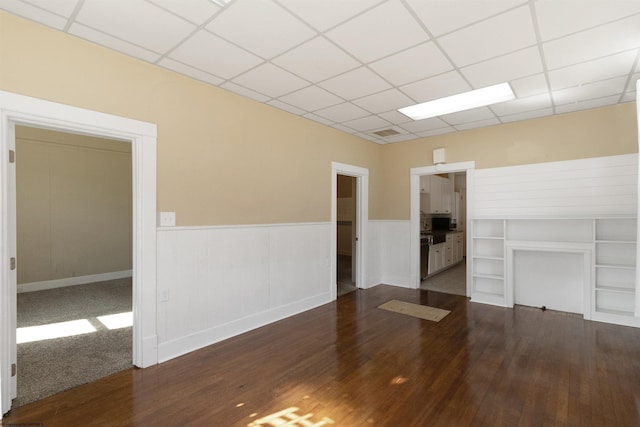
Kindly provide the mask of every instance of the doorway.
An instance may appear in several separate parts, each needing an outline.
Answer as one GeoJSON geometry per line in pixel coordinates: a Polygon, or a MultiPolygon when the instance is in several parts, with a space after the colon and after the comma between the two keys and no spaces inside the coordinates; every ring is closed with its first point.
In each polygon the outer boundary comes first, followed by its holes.
{"type": "Polygon", "coordinates": [[[130,141],[132,153],[133,185],[133,231],[132,266],[133,336],[132,358],[134,366],[147,367],[158,363],[156,311],[156,141],[157,130],[155,125],[139,121],[12,93],[0,91],[0,204],[4,220],[0,226],[0,414],[10,411],[12,399],[16,396],[17,381],[16,330],[17,256],[16,243],[15,126],[19,125],[108,138],[130,141]]]}
{"type": "Polygon", "coordinates": [[[132,363],[132,307],[131,288],[132,254],[132,170],[130,142],[81,135],[16,125],[16,209],[17,277],[17,394],[12,407],[20,406],[70,388],[131,367],[132,363]]]}
{"type": "MultiPolygon", "coordinates": [[[[414,168],[410,169],[410,240],[411,244],[410,253],[411,282],[415,289],[419,289],[421,284],[420,258],[421,240],[421,210],[420,202],[421,198],[420,177],[428,175],[442,175],[446,176],[465,173],[466,195],[464,206],[465,214],[464,225],[464,239],[463,244],[466,251],[471,249],[471,220],[473,216],[473,205],[474,189],[475,161],[464,162],[414,168]]],[[[468,257],[464,263],[465,295],[470,297],[471,291],[471,279],[472,257],[468,257]]]]}
{"type": "Polygon", "coordinates": [[[337,177],[337,248],[337,275],[336,279],[337,283],[337,296],[339,297],[348,293],[356,290],[356,277],[357,267],[355,262],[356,258],[357,244],[357,233],[356,235],[357,221],[356,215],[357,207],[357,180],[355,177],[339,174],[337,177]]]}
{"type": "Polygon", "coordinates": [[[368,212],[368,169],[336,162],[332,162],[331,201],[331,222],[330,226],[331,234],[329,253],[330,271],[330,300],[336,300],[338,292],[337,278],[338,274],[338,194],[339,180],[349,187],[342,189],[341,195],[350,194],[352,199],[351,205],[347,204],[341,205],[340,219],[347,212],[351,211],[351,214],[347,214],[348,219],[352,217],[351,228],[347,235],[350,233],[351,238],[347,237],[347,242],[350,240],[352,244],[348,243],[344,245],[351,248],[351,279],[356,288],[365,288],[366,255],[368,212]]]}

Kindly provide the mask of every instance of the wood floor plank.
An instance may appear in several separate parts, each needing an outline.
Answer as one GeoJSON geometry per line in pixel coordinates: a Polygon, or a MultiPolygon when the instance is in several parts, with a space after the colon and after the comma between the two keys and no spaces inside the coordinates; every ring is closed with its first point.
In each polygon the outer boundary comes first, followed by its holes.
{"type": "Polygon", "coordinates": [[[287,410],[317,423],[330,420],[335,426],[449,426],[640,425],[640,329],[584,321],[581,316],[517,306],[510,309],[472,303],[463,297],[380,285],[368,290],[350,293],[333,302],[150,368],[129,370],[15,409],[3,419],[3,424],[40,423],[45,426],[174,426],[183,425],[256,426],[272,414],[287,410]],[[450,314],[438,323],[377,309],[390,298],[450,310],[450,314]]]}

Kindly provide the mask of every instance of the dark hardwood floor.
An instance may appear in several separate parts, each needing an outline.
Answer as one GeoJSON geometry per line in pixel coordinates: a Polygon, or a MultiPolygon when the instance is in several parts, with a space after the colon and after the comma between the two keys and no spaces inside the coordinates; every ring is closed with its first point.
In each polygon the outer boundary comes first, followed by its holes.
{"type": "Polygon", "coordinates": [[[583,321],[581,316],[524,307],[509,309],[472,303],[464,297],[381,285],[371,289],[352,292],[331,303],[150,368],[129,370],[13,410],[2,423],[40,423],[44,426],[260,426],[283,425],[264,417],[289,409],[292,414],[280,416],[280,420],[290,420],[292,425],[381,426],[640,426],[640,329],[583,321]],[[391,298],[452,310],[439,324],[375,308],[391,298]],[[294,415],[307,416],[306,424],[293,422],[294,415]]]}

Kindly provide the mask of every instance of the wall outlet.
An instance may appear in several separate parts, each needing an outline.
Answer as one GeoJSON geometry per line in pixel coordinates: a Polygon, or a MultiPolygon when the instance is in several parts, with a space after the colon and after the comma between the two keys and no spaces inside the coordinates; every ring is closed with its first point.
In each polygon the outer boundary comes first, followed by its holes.
{"type": "Polygon", "coordinates": [[[162,227],[168,227],[175,226],[176,224],[176,213],[174,212],[160,212],[159,215],[159,225],[162,227]]]}

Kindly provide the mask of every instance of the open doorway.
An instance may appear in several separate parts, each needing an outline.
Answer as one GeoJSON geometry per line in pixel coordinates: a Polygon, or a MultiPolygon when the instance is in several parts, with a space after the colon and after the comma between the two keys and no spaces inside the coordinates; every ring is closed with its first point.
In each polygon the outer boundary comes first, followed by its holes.
{"type": "Polygon", "coordinates": [[[457,295],[466,296],[466,247],[464,238],[466,222],[466,171],[452,173],[420,176],[420,289],[428,290],[457,295]]]}
{"type": "MultiPolygon", "coordinates": [[[[440,217],[438,227],[447,229],[451,232],[451,213],[435,212],[436,208],[425,206],[426,198],[431,204],[431,182],[427,183],[423,177],[440,177],[434,185],[436,199],[441,196],[440,205],[449,203],[454,208],[452,204],[456,184],[460,194],[459,209],[458,216],[456,220],[455,228],[464,230],[459,237],[463,242],[457,246],[457,250],[462,249],[463,266],[459,273],[464,273],[464,280],[465,296],[471,296],[470,284],[472,257],[466,258],[466,252],[470,250],[471,220],[473,216],[475,161],[464,162],[412,168],[410,172],[410,196],[411,200],[410,225],[410,256],[411,280],[414,288],[420,289],[423,277],[429,275],[429,271],[443,270],[443,265],[447,264],[446,239],[442,241],[442,235],[437,242],[429,242],[434,244],[446,243],[441,247],[445,252],[427,254],[428,259],[435,264],[429,270],[428,266],[424,276],[421,270],[421,249],[425,236],[423,232],[427,225],[423,223],[425,216],[422,212],[432,211],[431,218],[440,217]],[[421,196],[428,192],[430,196],[421,196]],[[464,218],[460,218],[460,214],[464,214],[464,218]],[[442,188],[447,183],[448,188],[442,188]],[[443,181],[445,177],[450,181],[443,181]],[[447,197],[452,198],[447,202],[447,197]]],[[[455,255],[459,257],[461,253],[453,254],[453,243],[451,243],[451,258],[455,255]]]]}
{"type": "Polygon", "coordinates": [[[357,244],[357,236],[356,232],[357,226],[357,220],[356,216],[357,208],[357,180],[355,177],[338,174],[337,179],[337,258],[336,262],[337,266],[337,296],[339,297],[357,289],[356,284],[356,277],[357,267],[355,262],[356,258],[357,244]]]}
{"type": "Polygon", "coordinates": [[[134,366],[147,367],[158,363],[158,338],[155,303],[157,299],[156,278],[156,171],[157,127],[153,124],[8,92],[0,91],[0,206],[4,220],[0,224],[0,328],[0,413],[4,414],[9,411],[17,389],[16,301],[17,289],[17,252],[16,245],[15,126],[26,126],[115,139],[130,142],[132,154],[133,196],[132,304],[133,318],[133,339],[132,358],[134,366]]]}
{"type": "Polygon", "coordinates": [[[17,281],[17,310],[16,333],[17,355],[17,395],[13,402],[13,408],[131,367],[132,362],[132,165],[130,141],[122,141],[17,125],[15,131],[16,153],[16,203],[17,281]]]}

